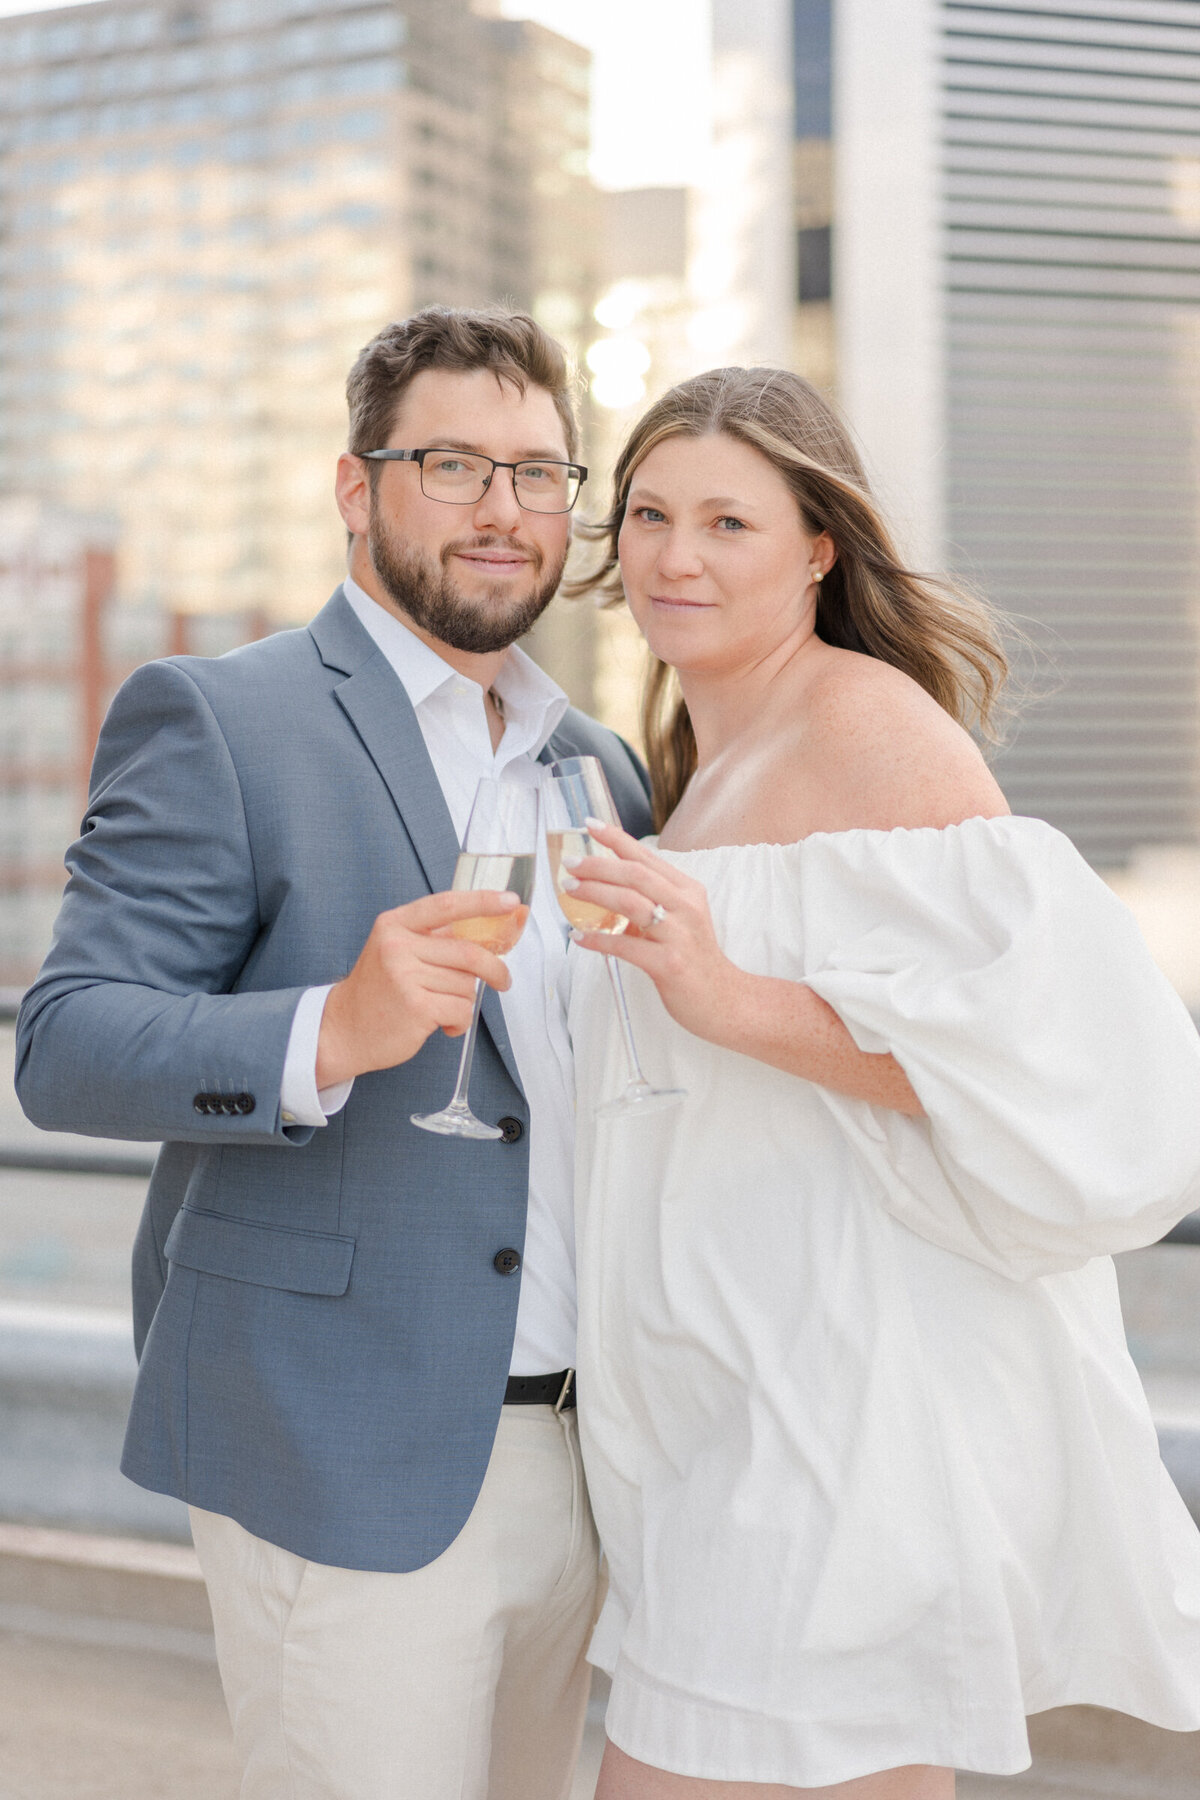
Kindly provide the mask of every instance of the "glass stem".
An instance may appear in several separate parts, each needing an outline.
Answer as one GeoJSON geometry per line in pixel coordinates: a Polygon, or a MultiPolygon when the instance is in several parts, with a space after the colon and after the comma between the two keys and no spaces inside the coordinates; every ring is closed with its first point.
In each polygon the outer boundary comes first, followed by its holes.
{"type": "Polygon", "coordinates": [[[620,969],[619,962],[611,956],[604,956],[611,984],[623,1040],[627,1063],[630,1086],[647,1087],[647,1083],[639,1062],[620,969]]]}
{"type": "Polygon", "coordinates": [[[481,978],[477,978],[473,1012],[470,1025],[463,1042],[454,1094],[448,1104],[447,1111],[469,1112],[468,1097],[469,1082],[481,1008],[484,984],[481,978]]]}

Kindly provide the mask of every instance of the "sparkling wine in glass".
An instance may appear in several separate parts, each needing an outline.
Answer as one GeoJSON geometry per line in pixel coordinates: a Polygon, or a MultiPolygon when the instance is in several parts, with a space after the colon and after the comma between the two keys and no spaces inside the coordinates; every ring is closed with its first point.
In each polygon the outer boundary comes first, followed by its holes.
{"type": "MultiPolygon", "coordinates": [[[[499,956],[513,950],[528,920],[538,852],[540,796],[537,788],[485,778],[479,782],[452,882],[452,891],[485,890],[516,893],[521,904],[505,914],[475,916],[454,921],[449,934],[478,943],[499,956]]],[[[436,1134],[479,1140],[501,1139],[501,1130],[476,1118],[467,1101],[484,984],[477,978],[471,1022],[463,1042],[454,1094],[440,1112],[411,1116],[412,1124],[436,1134]]]]}
{"type": "MultiPolygon", "coordinates": [[[[558,904],[570,923],[578,929],[620,935],[630,923],[624,915],[594,903],[582,901],[560,885],[564,860],[579,857],[613,857],[615,853],[590,837],[586,822],[588,818],[617,825],[621,824],[599,759],[588,756],[559,760],[549,765],[544,798],[549,860],[558,904]]],[[[618,960],[605,955],[627,1063],[627,1081],[622,1093],[596,1106],[596,1117],[611,1117],[650,1112],[676,1104],[685,1097],[686,1089],[657,1089],[647,1081],[640,1064],[618,960]]]]}

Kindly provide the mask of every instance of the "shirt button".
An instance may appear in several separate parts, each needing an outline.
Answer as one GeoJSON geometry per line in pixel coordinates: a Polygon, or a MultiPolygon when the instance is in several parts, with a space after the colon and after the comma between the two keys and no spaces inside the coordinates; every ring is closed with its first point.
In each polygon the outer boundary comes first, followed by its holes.
{"type": "Polygon", "coordinates": [[[502,1142],[510,1144],[517,1142],[523,1135],[524,1128],[520,1120],[511,1116],[504,1116],[498,1122],[498,1127],[501,1133],[502,1142]]]}
{"type": "Polygon", "coordinates": [[[512,1275],[520,1266],[521,1259],[519,1254],[515,1249],[506,1248],[497,1252],[493,1260],[493,1267],[500,1273],[504,1275],[512,1275]]]}

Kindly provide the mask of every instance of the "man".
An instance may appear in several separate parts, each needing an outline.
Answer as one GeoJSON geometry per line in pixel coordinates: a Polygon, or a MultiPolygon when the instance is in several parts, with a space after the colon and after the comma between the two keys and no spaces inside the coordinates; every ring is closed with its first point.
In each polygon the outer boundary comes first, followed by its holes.
{"type": "Polygon", "coordinates": [[[337,500],[350,535],[349,578],[307,630],[281,633],[215,661],[177,657],[137,670],[114,702],[97,751],[91,797],[51,953],[22,1007],[18,1088],[30,1118],[49,1128],[163,1141],[135,1251],[135,1327],[141,1360],[123,1467],[135,1481],[186,1499],[213,1606],[219,1659],[250,1800],[562,1800],[582,1731],[598,1560],[574,1429],[570,1070],[561,991],[565,929],[544,879],[509,969],[481,946],[443,934],[449,921],[512,904],[498,896],[447,893],[477,779],[538,780],[538,757],[599,754],[630,830],[649,828],[643,773],[621,741],[581,715],[515,645],[559,585],[580,469],[562,352],[527,316],[431,309],[385,329],[361,354],[349,378],[350,450],[338,460],[337,500]],[[448,1099],[477,976],[488,983],[469,1099],[504,1135],[485,1144],[430,1135],[409,1123],[448,1099]]]}

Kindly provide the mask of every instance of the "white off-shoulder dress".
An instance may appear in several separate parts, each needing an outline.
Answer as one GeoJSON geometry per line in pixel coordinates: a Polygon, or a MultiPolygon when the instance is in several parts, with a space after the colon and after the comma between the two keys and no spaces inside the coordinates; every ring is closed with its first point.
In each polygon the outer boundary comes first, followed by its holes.
{"type": "Polygon", "coordinates": [[[600,957],[574,950],[571,1014],[579,1098],[580,1413],[588,1479],[612,1580],[590,1656],[614,1676],[607,1731],[625,1752],[659,1768],[700,1777],[814,1787],[913,1762],[1008,1774],[1029,1766],[1026,1713],[1087,1702],[1181,1730],[1200,1728],[1200,1537],[1160,1462],[1153,1425],[1124,1338],[1111,1254],[1155,1241],[1200,1201],[1200,1039],[1121,905],[1060,834],[1034,819],[1004,818],[936,830],[857,831],[667,855],[707,887],[720,941],[740,967],[807,983],[838,1012],[863,1050],[895,1054],[928,1115],[916,1120],[842,1096],[696,1038],[674,1024],[640,971],[625,970],[633,1022],[649,1078],[689,1090],[682,1107],[642,1118],[595,1121],[592,1104],[623,1082],[619,1037],[600,957]]]}

